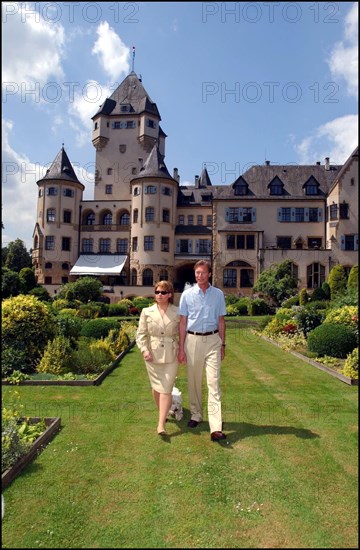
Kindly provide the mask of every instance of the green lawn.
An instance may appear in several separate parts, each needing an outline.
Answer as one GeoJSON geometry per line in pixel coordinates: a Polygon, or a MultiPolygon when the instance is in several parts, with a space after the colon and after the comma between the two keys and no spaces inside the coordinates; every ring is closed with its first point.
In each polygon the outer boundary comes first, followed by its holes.
{"type": "MultiPolygon", "coordinates": [[[[4,492],[5,506],[2,534],[4,548],[308,548],[358,548],[358,387],[345,384],[254,335],[249,328],[235,327],[227,330],[226,358],[222,367],[223,415],[227,440],[219,444],[210,441],[207,421],[194,430],[186,427],[189,418],[185,367],[181,365],[177,385],[183,393],[185,415],[182,422],[168,421],[169,441],[163,441],[156,434],[157,417],[141,355],[135,346],[99,387],[18,386],[26,416],[61,416],[62,428],[50,444],[4,492]]],[[[6,386],[2,388],[4,403],[13,387],[6,386]]]]}

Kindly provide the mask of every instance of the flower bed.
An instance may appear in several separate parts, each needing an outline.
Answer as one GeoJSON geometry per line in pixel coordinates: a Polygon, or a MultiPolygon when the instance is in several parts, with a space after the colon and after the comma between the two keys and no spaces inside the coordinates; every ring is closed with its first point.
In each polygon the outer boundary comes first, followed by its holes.
{"type": "MultiPolygon", "coordinates": [[[[108,375],[118,366],[122,359],[135,344],[134,340],[127,348],[127,349],[120,353],[113,363],[96,377],[97,378],[91,379],[66,380],[58,379],[41,380],[37,379],[27,379],[19,381],[16,385],[44,386],[48,385],[61,386],[94,386],[100,385],[104,378],[108,375]]],[[[10,381],[3,379],[2,381],[2,385],[12,385],[10,381]]]]}
{"type": "MultiPolygon", "coordinates": [[[[4,490],[19,474],[41,450],[54,436],[60,428],[60,418],[58,417],[53,418],[49,417],[45,417],[44,419],[46,427],[45,431],[37,438],[31,446],[28,452],[20,458],[13,466],[2,473],[2,490],[4,490]]],[[[41,418],[34,417],[29,419],[30,424],[35,424],[42,420],[41,418]]]]}

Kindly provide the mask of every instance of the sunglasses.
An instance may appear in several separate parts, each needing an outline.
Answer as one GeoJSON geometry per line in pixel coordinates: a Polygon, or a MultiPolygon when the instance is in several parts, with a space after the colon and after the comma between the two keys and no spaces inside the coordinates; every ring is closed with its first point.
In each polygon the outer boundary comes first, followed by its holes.
{"type": "Polygon", "coordinates": [[[156,290],[155,293],[157,295],[161,294],[162,295],[166,295],[170,292],[164,291],[162,291],[156,290]]]}

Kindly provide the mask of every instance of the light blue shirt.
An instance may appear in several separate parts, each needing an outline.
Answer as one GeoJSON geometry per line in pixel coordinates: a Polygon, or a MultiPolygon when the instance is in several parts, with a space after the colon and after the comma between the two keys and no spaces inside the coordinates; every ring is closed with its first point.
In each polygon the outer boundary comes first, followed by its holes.
{"type": "Polygon", "coordinates": [[[219,329],[218,320],[220,316],[226,316],[226,307],[224,294],[221,290],[211,285],[207,288],[205,294],[200,288],[197,283],[190,288],[183,291],[180,298],[178,314],[188,318],[187,325],[187,330],[204,333],[219,329]]]}

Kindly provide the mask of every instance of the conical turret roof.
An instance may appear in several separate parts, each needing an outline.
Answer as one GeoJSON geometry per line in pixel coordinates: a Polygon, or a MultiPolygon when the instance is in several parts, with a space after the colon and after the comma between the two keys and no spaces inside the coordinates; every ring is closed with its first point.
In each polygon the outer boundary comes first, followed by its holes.
{"type": "Polygon", "coordinates": [[[165,178],[170,179],[176,181],[169,173],[164,161],[164,156],[160,153],[159,148],[156,143],[146,160],[143,166],[140,170],[139,174],[135,179],[149,177],[161,178],[165,178]]]}
{"type": "Polygon", "coordinates": [[[77,177],[70,161],[63,147],[62,147],[55,159],[46,173],[42,180],[50,180],[57,179],[71,181],[78,183],[80,183],[77,177]]]}

